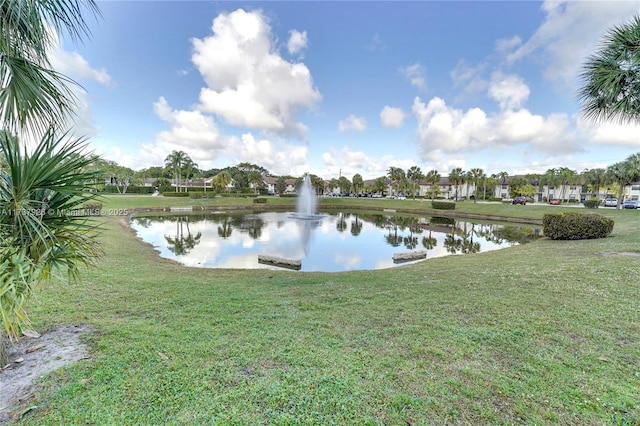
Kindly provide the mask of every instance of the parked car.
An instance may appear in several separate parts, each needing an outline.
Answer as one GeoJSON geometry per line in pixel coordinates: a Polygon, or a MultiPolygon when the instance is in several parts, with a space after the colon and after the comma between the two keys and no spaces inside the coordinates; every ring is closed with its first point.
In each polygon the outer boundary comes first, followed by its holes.
{"type": "Polygon", "coordinates": [[[511,204],[515,204],[526,205],[527,201],[526,197],[522,196],[518,196],[514,198],[513,198],[511,202],[511,204]]]}
{"type": "Polygon", "coordinates": [[[638,202],[636,201],[630,200],[623,202],[623,208],[628,209],[637,209],[638,207],[638,202]]]}
{"type": "Polygon", "coordinates": [[[559,199],[550,199],[549,202],[550,205],[559,205],[561,204],[561,200],[559,199]]]}
{"type": "Polygon", "coordinates": [[[619,201],[615,198],[605,198],[604,202],[604,206],[607,207],[616,207],[618,202],[619,201]]]}

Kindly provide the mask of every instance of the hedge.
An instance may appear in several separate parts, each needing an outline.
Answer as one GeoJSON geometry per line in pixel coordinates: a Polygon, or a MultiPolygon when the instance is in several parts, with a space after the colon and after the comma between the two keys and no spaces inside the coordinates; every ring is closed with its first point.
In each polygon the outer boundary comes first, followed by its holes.
{"type": "Polygon", "coordinates": [[[435,201],[435,200],[431,202],[432,206],[433,209],[442,210],[454,210],[455,208],[455,202],[445,201],[435,201]]]}
{"type": "Polygon", "coordinates": [[[594,209],[592,208],[597,208],[600,202],[601,201],[597,200],[593,199],[595,200],[585,200],[583,203],[584,207],[594,209]]]}
{"type": "Polygon", "coordinates": [[[603,238],[607,236],[612,232],[614,224],[614,220],[597,214],[564,213],[562,214],[547,214],[543,215],[543,232],[545,236],[555,240],[574,240],[603,238]]]}
{"type": "Polygon", "coordinates": [[[253,203],[266,203],[267,201],[267,199],[265,198],[255,198],[253,201],[253,203]]]}
{"type": "Polygon", "coordinates": [[[164,192],[161,194],[165,197],[189,197],[189,193],[187,192],[164,192]]]}

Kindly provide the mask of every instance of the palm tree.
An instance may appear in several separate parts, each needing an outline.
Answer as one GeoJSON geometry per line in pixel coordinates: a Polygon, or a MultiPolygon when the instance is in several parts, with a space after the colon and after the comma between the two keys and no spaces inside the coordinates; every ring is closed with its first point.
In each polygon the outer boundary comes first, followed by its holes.
{"type": "MultiPolygon", "coordinates": [[[[53,267],[62,267],[74,278],[78,278],[78,265],[89,262],[100,253],[92,237],[96,228],[84,217],[75,218],[68,215],[48,215],[44,213],[54,206],[62,211],[73,210],[89,199],[84,193],[84,183],[96,180],[95,172],[87,172],[92,161],[84,152],[84,139],[68,140],[67,133],[56,137],[56,132],[72,113],[77,100],[71,89],[76,83],[69,78],[53,70],[48,54],[62,31],[78,41],[90,32],[83,15],[85,9],[95,16],[99,14],[95,1],[32,0],[28,1],[4,1],[0,3],[0,127],[8,132],[0,132],[0,157],[4,157],[7,164],[0,177],[0,203],[4,209],[13,211],[14,215],[2,215],[0,230],[0,321],[10,337],[15,336],[26,322],[23,306],[38,282],[48,279],[53,267]],[[18,140],[10,134],[26,134],[40,142],[32,152],[20,152],[18,140]]],[[[0,365],[7,365],[7,354],[2,333],[0,333],[0,365]]]]}
{"type": "Polygon", "coordinates": [[[263,178],[262,174],[258,171],[256,170],[252,170],[248,175],[247,179],[248,179],[249,184],[254,188],[254,192],[258,191],[259,187],[263,182],[263,178]]]}
{"type": "MultiPolygon", "coordinates": [[[[28,322],[23,310],[24,304],[38,284],[49,279],[55,270],[66,271],[70,280],[79,278],[80,266],[94,263],[101,251],[96,240],[97,226],[92,218],[84,215],[83,204],[94,199],[95,193],[86,192],[87,184],[93,182],[97,173],[89,167],[93,159],[84,153],[86,148],[85,139],[69,140],[66,134],[59,136],[49,130],[33,151],[21,149],[17,138],[11,137],[6,133],[0,134],[0,151],[4,153],[8,169],[0,174],[0,236],[0,322],[9,336],[17,337],[28,322]]],[[[5,356],[3,342],[0,333],[0,358],[5,356]]]]}
{"type": "Polygon", "coordinates": [[[640,123],[640,13],[627,22],[613,28],[602,38],[600,49],[593,55],[588,58],[582,69],[581,78],[583,85],[579,91],[578,96],[583,114],[588,118],[597,121],[614,121],[622,123],[640,123]]]}
{"type": "Polygon", "coordinates": [[[415,191],[416,183],[420,181],[420,180],[424,178],[424,176],[419,166],[413,166],[408,169],[407,173],[407,177],[410,181],[412,185],[413,198],[415,199],[415,191]]]}
{"type": "Polygon", "coordinates": [[[640,155],[636,154],[633,154],[624,161],[613,164],[607,168],[606,173],[610,180],[618,184],[618,203],[615,209],[620,209],[623,197],[624,187],[640,179],[640,155]]]}
{"type": "Polygon", "coordinates": [[[463,176],[464,172],[462,168],[458,167],[453,169],[452,169],[450,173],[449,174],[449,181],[455,185],[455,193],[454,200],[458,200],[458,194],[459,186],[463,179],[463,176]]]}
{"type": "Polygon", "coordinates": [[[399,190],[399,186],[402,181],[406,176],[404,170],[400,168],[391,166],[387,171],[387,177],[391,180],[392,184],[392,188],[395,187],[395,194],[397,195],[399,190]]]}
{"type": "Polygon", "coordinates": [[[469,171],[469,175],[471,180],[474,184],[474,192],[475,190],[474,203],[478,202],[477,201],[478,195],[478,191],[477,191],[480,180],[484,178],[486,176],[481,168],[473,168],[469,171]]]}
{"type": "Polygon", "coordinates": [[[434,193],[433,186],[439,183],[441,178],[441,176],[438,172],[437,170],[430,170],[425,176],[425,180],[430,186],[431,198],[433,202],[434,197],[434,193]]]}
{"type": "MultiPolygon", "coordinates": [[[[596,169],[585,170],[584,174],[584,181],[595,195],[595,198],[598,199],[600,188],[606,184],[606,170],[602,168],[594,168],[596,169]]],[[[596,204],[595,208],[598,208],[598,204],[596,204]]]]}
{"type": "Polygon", "coordinates": [[[226,171],[222,171],[215,176],[213,180],[213,184],[217,191],[220,192],[225,188],[232,182],[232,178],[230,174],[226,171]]]}
{"type": "Polygon", "coordinates": [[[354,188],[354,192],[358,193],[358,190],[362,188],[364,182],[362,176],[359,174],[355,174],[352,179],[352,183],[354,188]]]}
{"type": "Polygon", "coordinates": [[[93,0],[84,1],[62,0],[55,1],[43,0],[31,1],[2,1],[0,8],[0,79],[2,86],[0,93],[0,111],[4,128],[13,133],[24,131],[40,136],[51,126],[61,127],[72,113],[77,100],[70,87],[77,85],[72,79],[53,70],[48,55],[49,51],[57,42],[58,34],[64,32],[77,41],[90,33],[83,15],[84,8],[95,16],[99,15],[98,7],[93,0]]]}
{"type": "Polygon", "coordinates": [[[186,161],[189,156],[183,151],[179,151],[173,150],[165,159],[165,167],[173,171],[174,177],[176,184],[176,192],[180,192],[180,179],[182,175],[182,169],[184,166],[186,161]]]}

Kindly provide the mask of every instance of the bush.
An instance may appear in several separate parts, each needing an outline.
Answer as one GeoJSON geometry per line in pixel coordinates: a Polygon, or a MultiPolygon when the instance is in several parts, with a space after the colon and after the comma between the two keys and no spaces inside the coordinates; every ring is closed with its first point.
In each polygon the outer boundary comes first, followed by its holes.
{"type": "Polygon", "coordinates": [[[253,201],[253,203],[266,203],[267,201],[267,199],[265,198],[255,198],[253,201]]]}
{"type": "Polygon", "coordinates": [[[454,210],[455,208],[455,202],[445,201],[437,201],[433,200],[431,204],[433,209],[442,210],[454,210]]]}
{"type": "Polygon", "coordinates": [[[613,220],[600,215],[594,214],[565,213],[563,214],[545,214],[543,217],[543,232],[545,236],[555,240],[573,240],[603,238],[612,232],[614,224],[613,220]]]}
{"type": "Polygon", "coordinates": [[[165,197],[189,197],[189,193],[187,192],[164,192],[161,194],[165,197]]]}
{"type": "Polygon", "coordinates": [[[279,197],[288,198],[296,198],[297,196],[297,194],[293,193],[284,193],[279,195],[281,196],[279,197]]]}
{"type": "Polygon", "coordinates": [[[594,200],[585,200],[583,203],[585,208],[589,208],[594,209],[592,208],[597,208],[599,204],[599,200],[592,199],[594,200]]]}
{"type": "Polygon", "coordinates": [[[212,191],[206,191],[208,192],[200,191],[192,191],[188,192],[190,198],[195,199],[208,199],[216,197],[216,193],[212,191]]]}
{"type": "Polygon", "coordinates": [[[430,218],[429,223],[431,225],[455,225],[455,219],[450,217],[446,217],[434,216],[430,218]]]}

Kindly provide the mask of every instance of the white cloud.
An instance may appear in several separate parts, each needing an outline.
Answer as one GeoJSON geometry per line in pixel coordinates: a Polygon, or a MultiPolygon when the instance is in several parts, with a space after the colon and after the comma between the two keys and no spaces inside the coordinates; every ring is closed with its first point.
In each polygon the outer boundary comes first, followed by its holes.
{"type": "Polygon", "coordinates": [[[514,75],[505,75],[500,72],[494,72],[488,90],[488,95],[499,103],[501,110],[519,108],[529,98],[530,90],[521,77],[514,75]]]}
{"type": "Polygon", "coordinates": [[[511,51],[518,47],[523,43],[520,37],[515,35],[510,38],[498,39],[495,43],[495,50],[499,52],[511,51]]]}
{"type": "Polygon", "coordinates": [[[403,76],[409,80],[412,85],[420,90],[426,90],[425,68],[419,63],[415,63],[404,68],[401,68],[400,71],[403,76]]]}
{"type": "Polygon", "coordinates": [[[306,126],[294,119],[296,110],[312,108],[322,97],[314,87],[310,71],[304,64],[287,62],[278,54],[268,21],[259,11],[248,12],[239,9],[231,13],[218,15],[213,21],[212,34],[202,39],[192,38],[193,50],[192,60],[208,85],[200,91],[200,111],[218,114],[231,125],[248,127],[253,129],[275,131],[300,137],[306,132],[306,126]]]}
{"type": "Polygon", "coordinates": [[[166,156],[173,150],[184,150],[200,167],[210,168],[222,162],[226,165],[248,162],[258,164],[275,173],[288,174],[294,169],[305,165],[308,155],[308,147],[276,142],[266,139],[257,139],[252,133],[244,133],[239,137],[232,135],[225,135],[219,129],[213,118],[199,111],[173,110],[164,98],[160,98],[154,105],[154,113],[169,126],[170,130],[160,132],[153,143],[144,145],[145,156],[154,156],[155,164],[161,164],[166,156]]]}
{"type": "Polygon", "coordinates": [[[512,47],[518,47],[508,55],[508,61],[513,62],[533,54],[538,59],[544,61],[546,66],[544,74],[548,79],[555,80],[572,85],[584,60],[594,51],[600,39],[611,27],[626,21],[638,11],[638,1],[557,1],[544,1],[542,8],[546,15],[544,22],[528,40],[520,45],[514,43],[512,47]]]}
{"type": "Polygon", "coordinates": [[[377,51],[383,50],[386,48],[386,44],[385,44],[380,35],[380,34],[377,33],[372,36],[372,38],[369,43],[365,44],[365,49],[372,52],[377,51]]]}
{"type": "Polygon", "coordinates": [[[338,124],[338,128],[340,132],[349,131],[358,131],[360,132],[366,130],[366,119],[362,117],[356,117],[355,115],[351,115],[344,120],[340,120],[338,124]]]}
{"type": "MultiPolygon", "coordinates": [[[[571,123],[566,114],[552,114],[545,116],[533,114],[525,108],[513,109],[505,109],[494,115],[487,115],[481,108],[472,108],[466,111],[450,107],[440,98],[434,97],[426,104],[416,97],[413,106],[413,112],[418,121],[418,151],[421,159],[429,159],[432,151],[439,151],[450,154],[461,153],[468,155],[472,152],[497,147],[513,147],[518,144],[523,144],[538,152],[555,153],[565,153],[582,149],[572,129],[571,123]]],[[[515,98],[510,94],[506,94],[501,98],[506,101],[515,98]]]]}
{"type": "Polygon", "coordinates": [[[289,32],[290,36],[287,45],[287,49],[290,54],[295,54],[299,53],[302,49],[306,48],[308,43],[307,33],[306,31],[300,32],[296,30],[292,30],[289,32]]]}
{"type": "Polygon", "coordinates": [[[381,123],[386,127],[392,127],[397,128],[402,127],[404,119],[406,115],[402,109],[388,106],[385,106],[380,114],[381,123]]]}

